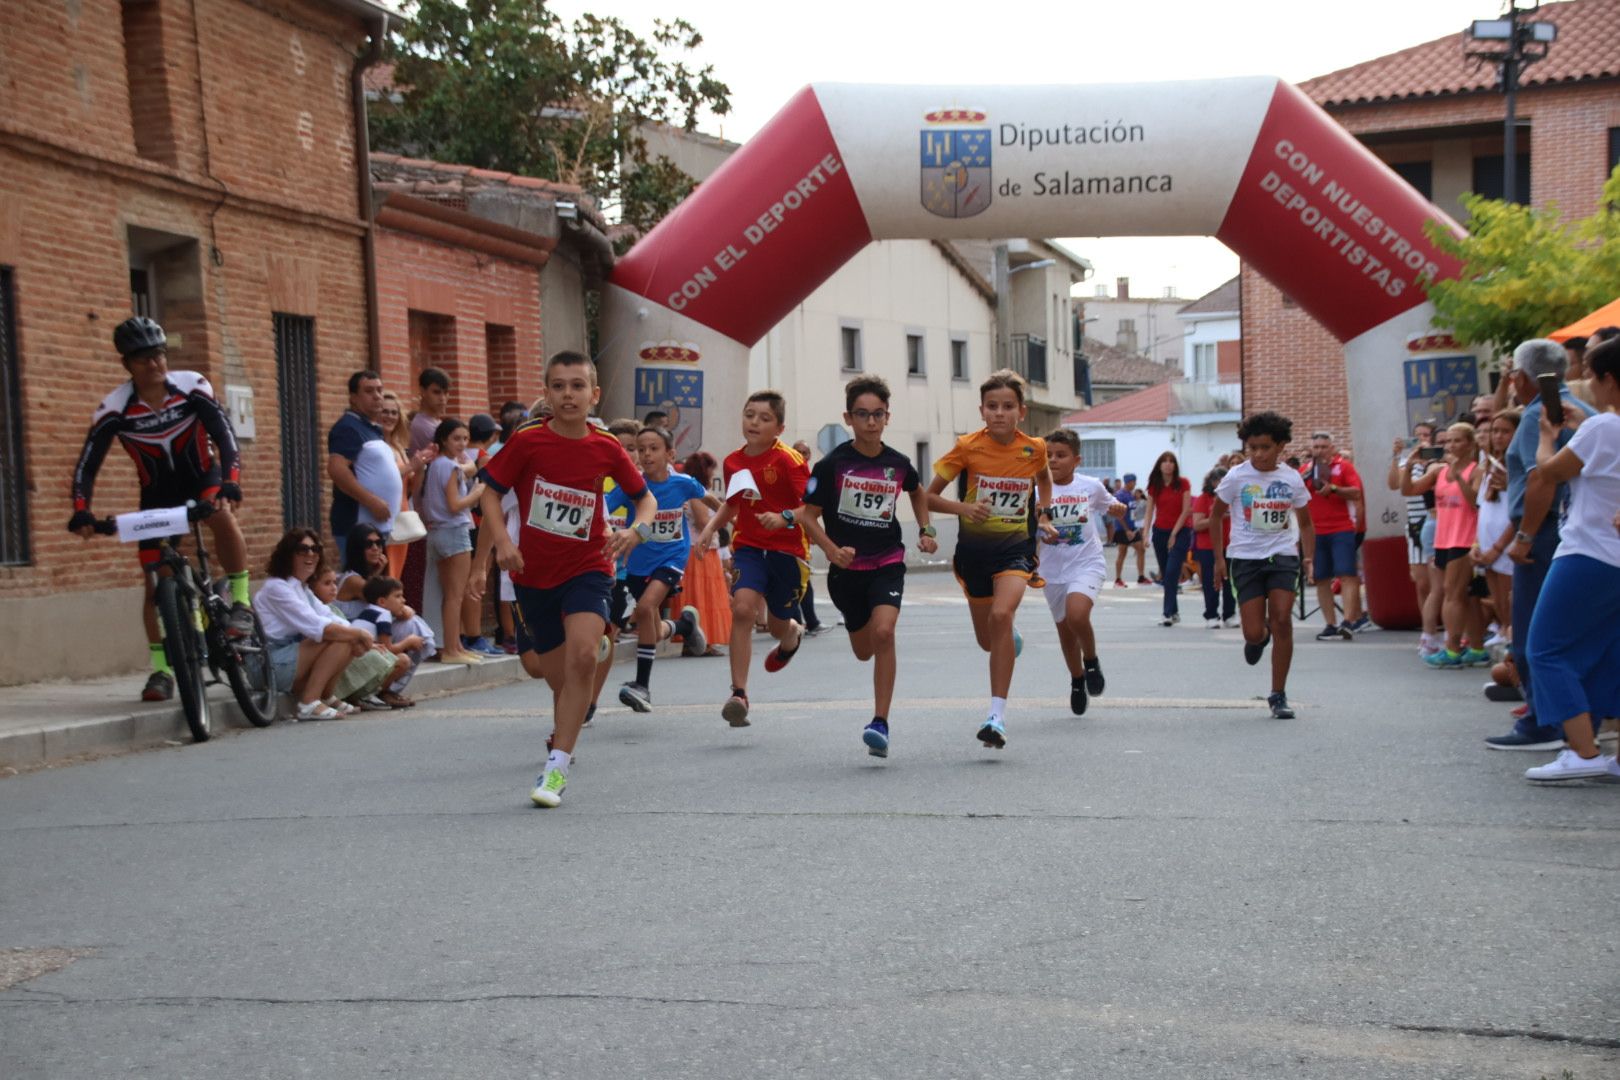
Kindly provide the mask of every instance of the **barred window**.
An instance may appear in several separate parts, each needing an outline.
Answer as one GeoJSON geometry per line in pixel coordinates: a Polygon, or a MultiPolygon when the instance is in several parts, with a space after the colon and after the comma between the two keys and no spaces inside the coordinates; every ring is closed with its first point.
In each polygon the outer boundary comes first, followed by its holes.
{"type": "Polygon", "coordinates": [[[322,461],[316,409],[317,391],[314,318],[273,312],[282,444],[282,492],[284,528],[303,527],[321,530],[322,461]]]}
{"type": "Polygon", "coordinates": [[[25,464],[23,452],[23,425],[20,386],[20,365],[15,328],[14,269],[0,265],[0,565],[26,565],[30,560],[25,464]]]}

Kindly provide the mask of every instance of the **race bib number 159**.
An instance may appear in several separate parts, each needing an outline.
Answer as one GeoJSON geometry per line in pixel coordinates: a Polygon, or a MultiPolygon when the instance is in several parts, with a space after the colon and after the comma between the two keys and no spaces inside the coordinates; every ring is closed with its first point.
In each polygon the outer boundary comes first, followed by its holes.
{"type": "Polygon", "coordinates": [[[596,516],[599,493],[550,484],[536,478],[528,514],[527,525],[566,539],[584,541],[589,539],[593,522],[596,516]]]}

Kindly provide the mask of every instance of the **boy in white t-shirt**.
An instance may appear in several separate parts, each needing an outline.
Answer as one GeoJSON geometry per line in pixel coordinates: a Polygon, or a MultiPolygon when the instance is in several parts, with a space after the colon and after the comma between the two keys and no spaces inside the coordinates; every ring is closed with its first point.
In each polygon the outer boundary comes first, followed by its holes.
{"type": "Polygon", "coordinates": [[[1216,488],[1208,526],[1213,552],[1215,587],[1222,590],[1228,577],[1227,550],[1231,555],[1231,579],[1236,589],[1248,665],[1257,665],[1268,643],[1273,643],[1272,690],[1267,702],[1274,717],[1291,720],[1295,715],[1286,698],[1286,681],[1293,653],[1292,613],[1296,584],[1303,564],[1307,584],[1314,584],[1313,565],[1315,536],[1308,510],[1311,497],[1300,472],[1278,463],[1291,435],[1291,421],[1275,413],[1265,412],[1249,416],[1237,429],[1249,459],[1228,472],[1216,488]],[[1225,540],[1223,522],[1230,507],[1233,519],[1229,549],[1225,540]],[[1290,517],[1298,523],[1298,542],[1289,528],[1290,517]]]}
{"type": "Polygon", "coordinates": [[[1103,513],[1123,520],[1128,507],[1116,500],[1096,478],[1074,472],[1080,461],[1080,440],[1074,431],[1062,427],[1045,438],[1054,492],[1048,513],[1042,515],[1042,524],[1051,524],[1052,532],[1043,532],[1039,568],[1045,581],[1044,594],[1056,625],[1062,651],[1071,676],[1070,707],[1075,716],[1085,713],[1089,695],[1101,695],[1105,687],[1091,621],[1092,609],[1108,573],[1098,522],[1092,520],[1103,513]]]}

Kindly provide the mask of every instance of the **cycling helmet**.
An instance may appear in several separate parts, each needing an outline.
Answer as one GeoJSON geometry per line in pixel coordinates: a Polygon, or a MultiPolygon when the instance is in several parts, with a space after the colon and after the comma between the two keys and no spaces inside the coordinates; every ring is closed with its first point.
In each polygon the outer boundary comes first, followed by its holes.
{"type": "Polygon", "coordinates": [[[113,334],[114,346],[123,358],[134,354],[152,349],[166,347],[166,336],[162,327],[152,319],[142,316],[137,316],[126,320],[116,327],[113,334]]]}

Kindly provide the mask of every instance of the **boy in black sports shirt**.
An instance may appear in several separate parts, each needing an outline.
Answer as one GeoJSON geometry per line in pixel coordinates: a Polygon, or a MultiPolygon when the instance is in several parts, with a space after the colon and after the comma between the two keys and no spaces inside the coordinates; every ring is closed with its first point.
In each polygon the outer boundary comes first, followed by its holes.
{"type": "Polygon", "coordinates": [[[862,734],[871,755],[886,758],[889,744],[888,717],[897,670],[894,638],[906,573],[904,544],[896,515],[899,493],[907,492],[920,530],[919,549],[929,554],[937,550],[924,492],[911,460],[881,441],[889,416],[890,389],[880,377],[861,376],[847,384],[845,422],[851,426],[856,438],[834,449],[815,466],[807,486],[801,520],[812,539],[823,549],[832,565],[828,570],[827,593],[844,618],[856,658],[874,661],[874,717],[862,734]]]}

